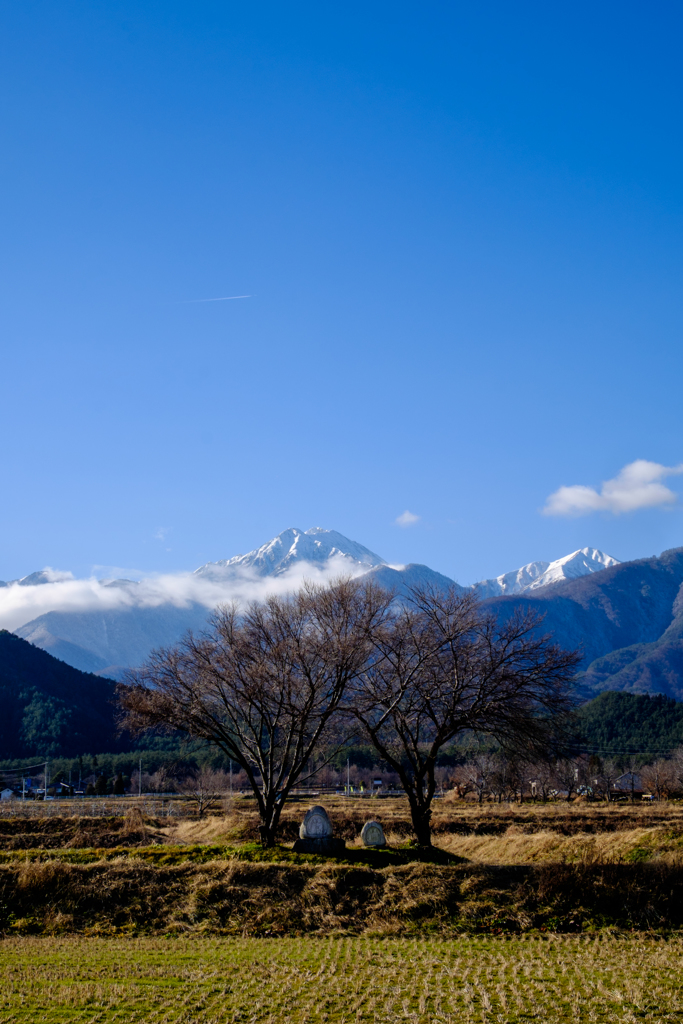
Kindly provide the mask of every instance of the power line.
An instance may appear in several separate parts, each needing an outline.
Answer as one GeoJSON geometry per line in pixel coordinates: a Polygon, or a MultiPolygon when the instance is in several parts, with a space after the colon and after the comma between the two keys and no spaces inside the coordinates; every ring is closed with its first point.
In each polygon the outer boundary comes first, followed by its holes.
{"type": "Polygon", "coordinates": [[[17,774],[21,775],[40,769],[44,769],[47,764],[47,761],[43,761],[38,764],[20,768],[0,769],[0,775],[5,776],[8,774],[17,774]]]}

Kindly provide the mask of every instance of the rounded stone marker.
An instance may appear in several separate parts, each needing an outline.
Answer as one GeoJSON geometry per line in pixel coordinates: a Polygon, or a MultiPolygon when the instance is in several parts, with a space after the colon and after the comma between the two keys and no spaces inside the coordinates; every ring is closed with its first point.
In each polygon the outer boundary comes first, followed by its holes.
{"type": "Polygon", "coordinates": [[[367,821],[363,827],[361,834],[361,838],[364,845],[368,847],[382,847],[386,845],[386,841],[381,824],[376,821],[367,821]]]}
{"type": "Polygon", "coordinates": [[[322,806],[317,805],[312,807],[307,811],[299,830],[300,838],[305,839],[323,840],[331,838],[333,833],[332,825],[326,811],[322,806]]]}

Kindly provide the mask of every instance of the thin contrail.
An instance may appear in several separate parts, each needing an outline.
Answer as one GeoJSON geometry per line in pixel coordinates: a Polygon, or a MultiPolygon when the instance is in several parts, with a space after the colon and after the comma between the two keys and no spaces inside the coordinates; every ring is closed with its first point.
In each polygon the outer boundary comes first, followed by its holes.
{"type": "Polygon", "coordinates": [[[236,295],[232,296],[213,298],[193,300],[185,300],[186,302],[191,303],[216,302],[221,301],[225,301],[237,299],[243,299],[253,297],[252,295],[236,295]]]}

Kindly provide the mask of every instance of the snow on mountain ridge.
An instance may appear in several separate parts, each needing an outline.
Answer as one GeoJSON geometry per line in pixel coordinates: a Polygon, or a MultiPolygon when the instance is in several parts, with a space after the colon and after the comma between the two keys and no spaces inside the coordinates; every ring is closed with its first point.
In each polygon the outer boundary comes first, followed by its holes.
{"type": "Polygon", "coordinates": [[[365,566],[369,569],[386,564],[385,560],[360,544],[345,537],[337,532],[315,527],[304,532],[296,528],[290,528],[260,547],[246,554],[215,562],[209,562],[195,570],[194,576],[221,579],[247,570],[259,576],[279,576],[286,572],[297,562],[325,563],[332,559],[343,559],[349,562],[349,568],[354,569],[365,566]]]}
{"type": "Polygon", "coordinates": [[[518,569],[491,579],[481,581],[471,587],[481,599],[498,596],[516,594],[579,577],[619,564],[619,561],[595,548],[585,547],[552,562],[538,561],[532,562],[518,569]]]}
{"type": "MultiPolygon", "coordinates": [[[[250,573],[260,576],[281,576],[291,570],[295,564],[305,562],[320,565],[335,559],[340,560],[342,569],[346,563],[353,573],[391,568],[404,575],[407,567],[390,565],[380,556],[337,532],[316,527],[305,531],[291,527],[256,550],[228,559],[208,563],[196,570],[193,575],[218,581],[243,573],[250,573]]],[[[551,562],[535,561],[492,579],[484,580],[463,589],[473,590],[479,598],[516,594],[566,580],[573,579],[620,563],[616,560],[595,548],[585,547],[551,562]]],[[[441,586],[447,577],[434,573],[434,579],[438,575],[441,586]]]]}
{"type": "Polygon", "coordinates": [[[473,589],[479,598],[515,594],[572,579],[619,563],[593,548],[585,548],[552,562],[534,562],[499,577],[465,588],[422,564],[391,565],[370,550],[340,534],[317,527],[306,531],[291,528],[254,551],[225,560],[207,563],[195,571],[140,579],[79,579],[47,569],[0,587],[0,624],[79,669],[111,674],[115,667],[140,665],[153,648],[176,643],[187,628],[202,630],[211,611],[223,602],[260,600],[269,593],[291,594],[307,578],[324,582],[338,575],[364,576],[405,596],[413,586],[427,586],[442,590],[454,586],[459,593],[473,589]]]}

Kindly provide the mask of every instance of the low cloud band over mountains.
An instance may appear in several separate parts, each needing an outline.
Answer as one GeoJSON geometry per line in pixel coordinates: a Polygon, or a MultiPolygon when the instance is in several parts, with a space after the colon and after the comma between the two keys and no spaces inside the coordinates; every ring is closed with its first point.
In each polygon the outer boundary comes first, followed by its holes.
{"type": "MultiPolygon", "coordinates": [[[[390,566],[381,556],[334,531],[316,528],[306,531],[291,528],[249,554],[207,564],[191,573],[172,574],[139,580],[74,579],[70,574],[47,570],[0,586],[0,625],[72,665],[86,671],[117,675],[127,666],[139,665],[155,647],[174,643],[188,628],[203,629],[213,608],[234,601],[241,605],[269,594],[283,594],[297,589],[305,579],[323,583],[341,575],[369,575],[383,586],[401,591],[416,584],[428,584],[441,588],[458,584],[424,565],[390,566]]],[[[519,594],[615,566],[617,561],[595,549],[585,548],[555,562],[536,562],[471,587],[483,598],[519,594]]]]}

